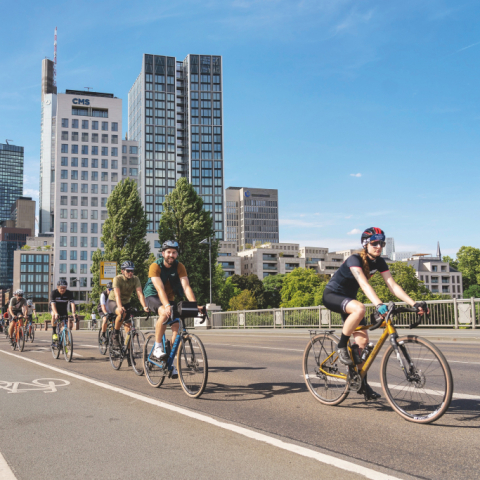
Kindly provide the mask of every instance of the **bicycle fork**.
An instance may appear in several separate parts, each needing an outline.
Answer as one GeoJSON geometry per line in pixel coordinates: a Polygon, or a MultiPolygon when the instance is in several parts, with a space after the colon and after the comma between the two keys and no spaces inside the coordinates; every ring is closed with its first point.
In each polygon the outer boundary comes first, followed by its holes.
{"type": "Polygon", "coordinates": [[[390,335],[390,342],[395,352],[398,361],[407,381],[410,381],[410,367],[413,366],[410,357],[406,348],[403,341],[397,343],[398,336],[397,332],[390,335]]]}

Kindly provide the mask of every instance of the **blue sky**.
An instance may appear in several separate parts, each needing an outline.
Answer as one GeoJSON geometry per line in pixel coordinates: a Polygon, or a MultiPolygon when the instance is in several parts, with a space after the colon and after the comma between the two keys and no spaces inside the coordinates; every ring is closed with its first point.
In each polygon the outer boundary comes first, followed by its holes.
{"type": "Polygon", "coordinates": [[[127,120],[127,94],[140,70],[142,53],[173,55],[182,60],[188,53],[221,54],[224,64],[225,186],[278,188],[280,199],[280,240],[333,249],[358,248],[361,229],[376,225],[395,238],[397,249],[434,253],[439,239],[444,254],[454,255],[462,244],[480,247],[478,218],[480,97],[479,80],[480,51],[479,2],[418,1],[282,0],[178,0],[174,2],[150,1],[11,2],[3,5],[0,38],[2,65],[0,72],[0,141],[9,138],[26,149],[25,194],[38,195],[39,177],[41,59],[53,56],[53,31],[58,26],[58,90],[91,88],[112,93],[124,100],[124,133],[127,120]]]}

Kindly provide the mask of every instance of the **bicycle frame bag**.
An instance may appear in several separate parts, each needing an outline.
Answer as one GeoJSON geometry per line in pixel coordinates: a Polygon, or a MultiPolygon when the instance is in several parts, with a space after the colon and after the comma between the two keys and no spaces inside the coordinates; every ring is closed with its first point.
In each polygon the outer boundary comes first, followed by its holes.
{"type": "Polygon", "coordinates": [[[180,318],[184,319],[189,318],[196,317],[199,315],[198,306],[197,302],[194,302],[182,301],[177,304],[178,313],[180,318]]]}

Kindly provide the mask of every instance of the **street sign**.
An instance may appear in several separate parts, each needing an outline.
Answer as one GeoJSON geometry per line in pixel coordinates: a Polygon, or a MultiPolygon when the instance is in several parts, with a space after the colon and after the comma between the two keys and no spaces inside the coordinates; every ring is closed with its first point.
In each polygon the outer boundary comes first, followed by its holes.
{"type": "Polygon", "coordinates": [[[100,261],[100,285],[106,285],[108,282],[113,280],[113,279],[117,274],[117,262],[104,261],[100,261]]]}

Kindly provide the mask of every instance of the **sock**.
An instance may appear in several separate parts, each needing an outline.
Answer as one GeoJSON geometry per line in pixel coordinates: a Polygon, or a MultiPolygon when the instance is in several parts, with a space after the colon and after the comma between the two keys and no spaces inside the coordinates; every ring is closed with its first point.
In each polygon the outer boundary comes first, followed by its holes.
{"type": "Polygon", "coordinates": [[[58,327],[54,326],[52,327],[53,329],[53,334],[56,334],[56,328],[58,327]]]}
{"type": "Polygon", "coordinates": [[[154,348],[160,348],[163,352],[163,346],[161,342],[159,343],[160,342],[155,342],[154,348]]]}
{"type": "Polygon", "coordinates": [[[338,348],[343,348],[347,347],[347,346],[350,336],[347,336],[342,333],[340,340],[338,343],[338,348]]]}
{"type": "Polygon", "coordinates": [[[114,331],[116,336],[118,336],[120,334],[120,330],[115,329],[114,331]]]}

